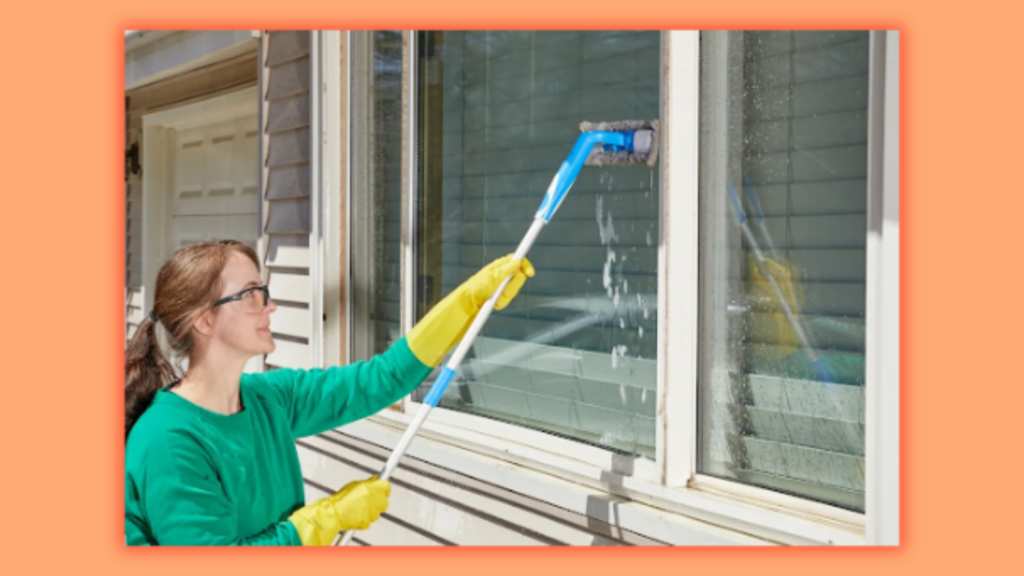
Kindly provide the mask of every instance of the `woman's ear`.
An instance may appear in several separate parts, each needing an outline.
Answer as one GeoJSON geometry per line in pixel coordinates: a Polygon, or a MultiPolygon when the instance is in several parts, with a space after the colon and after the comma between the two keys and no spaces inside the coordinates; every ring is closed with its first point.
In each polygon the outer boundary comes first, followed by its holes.
{"type": "Polygon", "coordinates": [[[214,310],[209,309],[202,312],[197,313],[193,323],[193,329],[196,333],[198,335],[205,339],[210,337],[213,332],[214,316],[214,310]]]}

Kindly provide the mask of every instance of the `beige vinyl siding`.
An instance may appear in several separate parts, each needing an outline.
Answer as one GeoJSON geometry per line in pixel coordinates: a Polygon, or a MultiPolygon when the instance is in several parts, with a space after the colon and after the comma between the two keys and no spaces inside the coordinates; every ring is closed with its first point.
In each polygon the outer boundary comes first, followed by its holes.
{"type": "Polygon", "coordinates": [[[310,338],[313,321],[309,314],[312,289],[310,282],[311,183],[310,88],[310,33],[299,31],[268,32],[262,57],[264,126],[263,230],[265,247],[264,263],[271,294],[279,308],[271,324],[277,347],[266,359],[267,367],[310,368],[311,364],[310,338]]]}
{"type": "MultiPolygon", "coordinates": [[[[598,519],[569,511],[525,495],[519,494],[412,457],[406,456],[391,477],[392,489],[389,508],[371,528],[355,535],[352,545],[427,546],[451,545],[466,546],[490,545],[513,546],[566,545],[663,545],[663,543],[611,525],[598,519]]],[[[307,502],[312,502],[341,488],[345,483],[367,477],[379,471],[391,451],[335,430],[320,435],[301,439],[297,443],[304,476],[307,502]]]]}

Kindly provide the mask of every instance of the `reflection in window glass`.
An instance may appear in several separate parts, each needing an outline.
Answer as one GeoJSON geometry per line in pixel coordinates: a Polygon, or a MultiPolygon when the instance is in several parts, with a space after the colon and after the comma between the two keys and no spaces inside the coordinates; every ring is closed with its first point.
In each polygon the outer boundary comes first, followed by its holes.
{"type": "Polygon", "coordinates": [[[350,33],[351,64],[353,68],[351,91],[352,144],[350,173],[351,193],[352,275],[353,305],[350,311],[356,336],[351,344],[354,359],[365,359],[384,350],[400,337],[400,284],[402,91],[402,34],[397,30],[350,33]]]}
{"type": "MultiPolygon", "coordinates": [[[[437,301],[491,260],[513,252],[528,228],[549,183],[579,135],[579,122],[658,118],[660,32],[448,32],[419,33],[418,89],[418,178],[416,243],[417,313],[420,317],[437,301]]],[[[659,184],[656,171],[646,167],[586,167],[550,225],[543,231],[528,256],[538,270],[511,306],[491,317],[438,405],[503,420],[631,453],[654,457],[655,427],[659,184]]],[[[421,401],[433,379],[413,393],[421,401]]]]}
{"type": "Polygon", "coordinates": [[[864,354],[868,51],[867,32],[806,32],[703,32],[701,43],[700,252],[701,266],[701,301],[700,472],[803,496],[860,511],[864,509],[864,354]]]}

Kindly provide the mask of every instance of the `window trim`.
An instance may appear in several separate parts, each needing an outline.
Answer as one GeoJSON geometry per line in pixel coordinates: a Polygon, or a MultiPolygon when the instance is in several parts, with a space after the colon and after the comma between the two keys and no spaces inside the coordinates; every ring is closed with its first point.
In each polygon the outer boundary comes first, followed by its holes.
{"type": "Polygon", "coordinates": [[[310,367],[324,367],[324,324],[321,320],[323,312],[323,294],[325,286],[322,273],[324,257],[322,230],[323,230],[322,214],[324,171],[322,136],[323,129],[321,117],[323,112],[322,77],[321,31],[311,31],[309,52],[310,70],[309,84],[310,88],[310,114],[309,123],[310,153],[309,162],[311,178],[310,203],[309,259],[308,278],[310,290],[309,297],[309,315],[311,324],[308,340],[310,367]]]}
{"type": "Polygon", "coordinates": [[[698,159],[699,147],[700,31],[672,31],[663,34],[662,153],[662,227],[659,248],[659,303],[658,462],[662,469],[661,484],[671,488],[685,488],[696,470],[697,426],[699,272],[698,159]]]}
{"type": "MultiPolygon", "coordinates": [[[[714,489],[710,486],[678,488],[667,487],[635,475],[629,476],[615,473],[607,467],[549,451],[537,446],[518,443],[511,438],[484,434],[479,430],[481,422],[476,422],[473,429],[457,427],[447,424],[439,412],[433,412],[423,423],[417,435],[424,439],[460,449],[464,457],[432,458],[431,462],[461,473],[473,474],[465,461],[467,453],[475,460],[483,459],[508,463],[513,472],[517,469],[543,473],[652,507],[779,543],[830,545],[861,545],[866,544],[862,526],[850,512],[807,500],[799,499],[800,510],[787,506],[786,496],[755,487],[742,486],[748,493],[714,489]]],[[[369,418],[367,422],[352,423],[340,430],[358,438],[392,447],[416,415],[385,410],[369,418]],[[393,436],[380,436],[374,425],[394,429],[393,436]]],[[[528,483],[512,472],[492,481],[498,485],[514,491],[523,491],[528,483]]],[[[409,456],[420,457],[422,445],[414,441],[406,451],[409,456]]],[[[555,505],[566,505],[558,500],[545,500],[555,505]]],[[[544,494],[529,494],[544,501],[544,494]]],[[[486,419],[465,414],[466,418],[486,419]]]]}
{"type": "Polygon", "coordinates": [[[342,324],[340,328],[341,346],[339,353],[342,365],[353,362],[355,311],[353,304],[355,288],[353,284],[353,228],[355,224],[353,194],[353,166],[352,157],[353,143],[356,137],[352,128],[353,124],[352,103],[353,96],[352,83],[355,76],[353,50],[353,31],[342,31],[340,39],[339,95],[341,102],[339,109],[340,177],[340,198],[341,206],[338,225],[342,227],[339,239],[341,243],[341,269],[339,273],[341,307],[340,320],[342,324]]]}
{"type": "MultiPolygon", "coordinates": [[[[402,93],[403,110],[402,125],[402,184],[401,211],[402,217],[401,252],[400,321],[401,334],[408,334],[415,323],[415,295],[414,290],[416,274],[415,265],[415,247],[412,242],[417,236],[416,222],[417,160],[415,131],[418,124],[416,90],[418,83],[418,72],[417,67],[418,53],[415,30],[405,30],[403,34],[403,60],[402,93]]],[[[410,395],[399,401],[402,413],[418,410],[417,403],[412,402],[410,395]]]]}
{"type": "MultiPolygon", "coordinates": [[[[440,442],[500,459],[703,520],[778,541],[833,544],[882,543],[876,534],[883,529],[891,536],[898,527],[898,510],[892,511],[893,493],[898,500],[898,468],[894,469],[890,450],[883,465],[869,459],[867,485],[868,513],[861,514],[816,501],[696,473],[697,430],[697,314],[698,304],[697,181],[699,122],[699,73],[700,51],[698,30],[662,32],[662,215],[659,251],[658,407],[656,460],[637,458],[631,474],[626,474],[620,457],[611,451],[512,424],[446,409],[434,410],[420,433],[440,442]],[[890,490],[884,505],[875,495],[880,487],[890,490]],[[674,356],[667,353],[670,348],[687,352],[674,356]],[[673,294],[674,307],[668,304],[667,294],[673,294]],[[671,135],[684,145],[672,146],[671,135]],[[683,234],[669,234],[670,230],[688,230],[683,234]],[[888,514],[880,521],[881,509],[888,514]]],[[[404,31],[403,35],[402,204],[402,243],[401,330],[406,334],[413,325],[415,306],[412,280],[415,276],[416,143],[416,31],[404,31]]],[[[868,146],[884,145],[882,185],[869,186],[876,203],[883,199],[885,216],[898,208],[898,158],[897,39],[895,32],[872,32],[872,90],[885,96],[871,101],[869,112],[883,103],[886,117],[868,146]]],[[[881,321],[868,351],[878,364],[869,372],[868,401],[869,445],[875,448],[898,432],[898,407],[892,407],[899,391],[888,385],[898,383],[898,359],[880,357],[881,321]],[[885,378],[887,389],[880,395],[870,394],[885,378]],[[886,418],[875,432],[871,422],[880,417],[886,418]]],[[[868,283],[879,294],[885,294],[886,315],[898,307],[898,278],[888,277],[898,273],[898,220],[895,234],[877,238],[874,250],[886,258],[884,263],[869,261],[868,283]]],[[[370,418],[372,422],[394,428],[409,425],[419,404],[407,398],[401,402],[402,411],[384,411],[370,418]]],[[[867,316],[885,321],[880,303],[869,296],[867,316]]],[[[884,324],[890,330],[897,320],[884,324]]]]}
{"type": "Polygon", "coordinates": [[[898,545],[900,521],[900,478],[899,304],[899,31],[872,31],[870,41],[870,59],[868,125],[868,213],[866,311],[866,473],[865,477],[867,532],[868,543],[872,545],[898,545]]]}
{"type": "Polygon", "coordinates": [[[345,341],[341,286],[343,260],[348,259],[342,254],[343,244],[341,237],[344,214],[343,196],[348,184],[344,182],[342,132],[342,100],[346,90],[342,83],[342,33],[338,31],[320,31],[311,33],[317,36],[315,43],[319,45],[319,69],[320,89],[311,91],[320,94],[319,119],[318,125],[311,128],[317,153],[322,167],[317,176],[317,184],[322,192],[318,196],[319,208],[318,263],[321,268],[320,276],[323,283],[319,296],[320,317],[313,316],[313,322],[320,327],[321,350],[320,357],[323,366],[339,365],[343,359],[342,349],[345,341]]]}

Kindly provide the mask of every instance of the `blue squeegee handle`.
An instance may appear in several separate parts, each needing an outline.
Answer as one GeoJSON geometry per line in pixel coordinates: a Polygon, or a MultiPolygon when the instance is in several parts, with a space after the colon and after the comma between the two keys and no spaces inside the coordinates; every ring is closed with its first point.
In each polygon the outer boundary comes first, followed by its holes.
{"type": "MultiPolygon", "coordinates": [[[[594,145],[600,143],[613,150],[628,149],[632,146],[633,133],[602,131],[594,131],[581,134],[550,184],[532,225],[518,247],[513,258],[520,259],[525,257],[542,228],[548,223],[572,186],[585,163],[594,145]]],[[[484,305],[425,398],[424,406],[432,407],[436,405],[482,326],[487,321],[500,295],[511,278],[505,279],[484,305]]]]}
{"type": "MultiPolygon", "coordinates": [[[[631,150],[634,132],[591,131],[581,134],[550,184],[532,225],[522,240],[512,259],[521,259],[525,257],[539,233],[550,220],[572,186],[595,144],[601,143],[609,150],[631,150]]],[[[490,315],[498,298],[511,278],[505,279],[498,289],[491,296],[479,312],[445,367],[424,399],[424,406],[435,407],[479,331],[490,315]]]]}
{"type": "Polygon", "coordinates": [[[576,179],[581,169],[584,165],[594,145],[601,142],[609,150],[629,150],[632,146],[633,132],[626,133],[603,131],[594,131],[581,134],[578,138],[568,157],[563,163],[552,181],[536,214],[536,218],[549,222],[576,179]]]}

